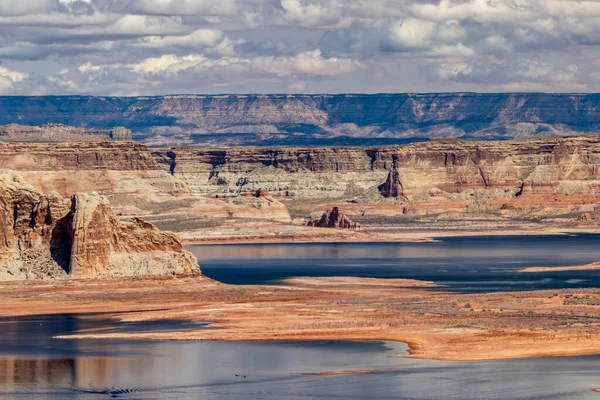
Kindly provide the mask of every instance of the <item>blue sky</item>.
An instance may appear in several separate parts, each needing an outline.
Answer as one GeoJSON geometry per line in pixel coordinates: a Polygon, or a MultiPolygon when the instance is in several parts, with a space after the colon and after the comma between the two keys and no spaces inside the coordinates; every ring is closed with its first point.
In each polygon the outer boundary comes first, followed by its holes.
{"type": "Polygon", "coordinates": [[[484,92],[526,91],[600,92],[600,2],[567,0],[157,0],[0,0],[0,94],[26,95],[49,94],[134,95],[202,93],[294,93],[479,91],[484,92]]]}

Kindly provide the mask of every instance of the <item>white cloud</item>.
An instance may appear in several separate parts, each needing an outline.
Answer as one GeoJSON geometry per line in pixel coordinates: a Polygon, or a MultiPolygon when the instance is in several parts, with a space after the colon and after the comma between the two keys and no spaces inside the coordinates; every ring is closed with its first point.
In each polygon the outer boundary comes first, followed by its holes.
{"type": "Polygon", "coordinates": [[[55,8],[56,3],[51,0],[23,0],[19,1],[11,0],[0,0],[0,16],[6,17],[13,16],[18,16],[38,13],[42,14],[55,8]]]}
{"type": "Polygon", "coordinates": [[[238,11],[238,1],[234,0],[220,0],[216,1],[212,0],[131,0],[127,2],[126,10],[137,13],[153,15],[194,15],[198,14],[219,15],[232,15],[238,11]]]}
{"type": "Polygon", "coordinates": [[[316,50],[301,53],[290,57],[281,56],[277,57],[257,57],[252,60],[252,67],[257,71],[271,73],[279,75],[294,75],[298,74],[319,75],[335,75],[348,73],[357,71],[364,68],[363,63],[349,59],[340,59],[335,57],[327,58],[322,57],[320,50],[316,50]]]}
{"type": "Polygon", "coordinates": [[[434,22],[411,18],[409,18],[401,22],[393,25],[390,29],[390,40],[396,45],[407,48],[416,48],[428,46],[436,26],[434,22]]]}
{"type": "Polygon", "coordinates": [[[0,92],[8,94],[14,83],[20,82],[28,78],[29,76],[28,74],[10,70],[4,67],[0,66],[0,92]]]}
{"type": "Polygon", "coordinates": [[[440,80],[453,80],[461,76],[467,76],[472,74],[473,70],[472,66],[466,63],[441,63],[434,68],[433,72],[436,78],[440,80]]]}
{"type": "Polygon", "coordinates": [[[600,1],[580,0],[174,0],[0,0],[0,59],[6,65],[26,65],[31,78],[14,82],[3,75],[3,88],[9,85],[25,94],[45,85],[72,91],[122,90],[141,91],[146,87],[159,93],[179,84],[187,90],[190,77],[204,77],[193,82],[199,91],[227,85],[226,76],[233,76],[243,90],[258,92],[266,90],[288,90],[313,87],[311,80],[321,80],[322,90],[345,91],[344,82],[355,91],[390,90],[384,82],[377,89],[370,83],[373,76],[384,76],[396,83],[395,90],[431,90],[432,82],[438,82],[434,89],[445,90],[507,88],[516,85],[562,89],[570,85],[577,89],[600,90],[593,62],[600,53],[600,1]],[[68,74],[56,75],[60,69],[69,69],[68,74]],[[318,78],[323,76],[341,77],[335,80],[318,78]]]}
{"type": "Polygon", "coordinates": [[[288,91],[291,93],[302,93],[305,91],[306,87],[306,83],[303,81],[296,81],[298,82],[294,82],[288,85],[288,91]]]}
{"type": "Polygon", "coordinates": [[[439,45],[435,45],[427,54],[434,56],[443,57],[454,57],[452,58],[461,57],[472,57],[476,55],[476,51],[474,49],[464,45],[461,43],[454,45],[449,45],[445,44],[439,45]]]}
{"type": "Polygon", "coordinates": [[[194,67],[206,61],[206,57],[202,55],[188,55],[179,57],[173,54],[167,54],[160,57],[146,59],[139,63],[128,66],[134,71],[139,74],[175,74],[187,69],[194,67]]]}
{"type": "Polygon", "coordinates": [[[199,29],[189,34],[180,36],[150,36],[143,39],[135,45],[143,47],[160,48],[170,46],[195,47],[200,46],[210,46],[214,45],[223,39],[224,35],[221,30],[213,29],[199,29]]]}

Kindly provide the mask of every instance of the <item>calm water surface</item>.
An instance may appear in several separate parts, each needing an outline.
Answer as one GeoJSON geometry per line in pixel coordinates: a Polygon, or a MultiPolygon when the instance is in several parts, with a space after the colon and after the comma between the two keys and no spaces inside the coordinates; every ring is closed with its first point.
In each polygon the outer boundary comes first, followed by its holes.
{"type": "Polygon", "coordinates": [[[192,246],[190,250],[196,254],[204,273],[213,278],[227,283],[240,284],[257,284],[274,283],[282,279],[297,276],[350,276],[384,278],[407,278],[432,281],[447,286],[444,290],[467,292],[515,291],[541,289],[600,287],[600,271],[576,271],[547,273],[516,273],[517,269],[536,266],[561,266],[585,264],[600,260],[600,235],[584,234],[578,235],[543,236],[475,237],[446,238],[434,243],[365,243],[226,245],[192,246]]]}
{"type": "MultiPolygon", "coordinates": [[[[168,330],[211,329],[208,325],[181,321],[121,323],[102,315],[67,315],[0,318],[0,399],[20,400],[57,399],[312,399],[600,399],[593,389],[600,387],[600,356],[553,358],[456,363],[397,358],[408,350],[404,344],[390,342],[307,341],[299,342],[183,342],[55,339],[54,336],[86,331],[110,332],[168,330]],[[378,371],[370,374],[319,376],[318,372],[366,369],[378,371]]],[[[229,283],[269,283],[293,276],[351,276],[425,279],[448,285],[447,289],[466,292],[574,287],[600,287],[600,271],[524,274],[515,273],[514,269],[544,265],[553,266],[579,264],[600,260],[600,235],[573,236],[453,238],[434,243],[402,244],[326,244],[203,246],[192,247],[207,275],[229,283]]]]}
{"type": "Polygon", "coordinates": [[[82,330],[113,330],[184,329],[197,328],[178,321],[171,322],[145,323],[142,327],[118,323],[99,316],[87,315],[60,315],[2,319],[0,323],[0,399],[78,399],[274,399],[589,399],[600,398],[592,389],[600,386],[600,356],[457,363],[406,359],[394,357],[406,352],[406,345],[389,342],[333,342],[329,341],[297,342],[177,342],[112,340],[78,340],[52,339],[52,335],[73,333],[82,330]],[[374,369],[379,371],[369,374],[326,376],[310,375],[319,372],[361,369],[374,369]]]}

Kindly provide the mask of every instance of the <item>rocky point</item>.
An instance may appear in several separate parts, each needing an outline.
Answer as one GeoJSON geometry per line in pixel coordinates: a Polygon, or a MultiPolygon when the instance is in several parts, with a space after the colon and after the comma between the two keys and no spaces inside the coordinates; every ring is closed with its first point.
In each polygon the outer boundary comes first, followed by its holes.
{"type": "Polygon", "coordinates": [[[67,199],[56,192],[42,194],[15,172],[5,171],[0,174],[0,250],[0,280],[39,279],[64,277],[83,278],[132,276],[196,274],[200,272],[196,259],[192,254],[184,250],[178,236],[172,233],[159,231],[155,226],[138,218],[123,222],[113,215],[107,198],[96,193],[78,193],[67,199]]]}

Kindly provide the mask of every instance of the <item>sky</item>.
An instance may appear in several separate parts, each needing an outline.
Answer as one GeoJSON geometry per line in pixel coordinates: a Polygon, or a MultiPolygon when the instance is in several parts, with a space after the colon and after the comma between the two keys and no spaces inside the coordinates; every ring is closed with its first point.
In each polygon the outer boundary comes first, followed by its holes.
{"type": "Polygon", "coordinates": [[[484,92],[600,92],[600,1],[568,0],[104,0],[0,0],[0,95],[59,95],[64,94],[132,96],[137,95],[249,93],[348,93],[477,91],[484,92]]]}

